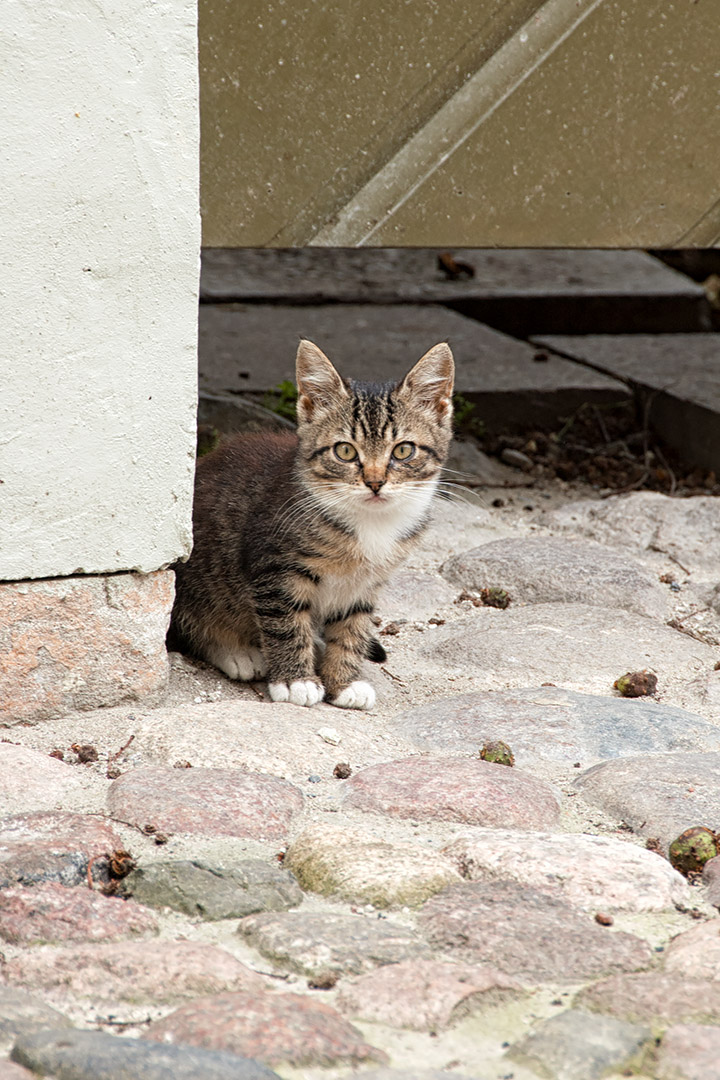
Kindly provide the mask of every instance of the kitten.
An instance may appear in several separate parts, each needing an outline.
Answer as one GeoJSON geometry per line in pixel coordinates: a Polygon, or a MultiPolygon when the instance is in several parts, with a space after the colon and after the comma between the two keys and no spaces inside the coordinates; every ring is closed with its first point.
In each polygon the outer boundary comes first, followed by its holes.
{"type": "Polygon", "coordinates": [[[318,346],[303,339],[297,351],[298,434],[261,433],[232,436],[197,464],[194,510],[194,546],[188,562],[176,566],[176,597],[170,631],[172,644],[212,663],[232,679],[251,680],[267,677],[270,699],[311,706],[326,697],[335,706],[371,710],[375,701],[374,688],[358,678],[364,658],[382,662],[386,654],[373,635],[371,620],[377,593],[425,528],[451,437],[454,364],[449,345],[442,343],[429,350],[400,383],[376,384],[344,380],[318,346]]]}

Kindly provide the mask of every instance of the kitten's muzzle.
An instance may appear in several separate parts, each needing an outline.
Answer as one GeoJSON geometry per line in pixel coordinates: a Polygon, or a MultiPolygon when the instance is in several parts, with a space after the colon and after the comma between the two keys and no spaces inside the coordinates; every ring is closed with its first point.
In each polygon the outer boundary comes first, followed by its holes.
{"type": "Polygon", "coordinates": [[[369,480],[371,479],[364,479],[365,485],[372,490],[375,495],[379,495],[380,489],[386,484],[384,479],[369,480]]]}

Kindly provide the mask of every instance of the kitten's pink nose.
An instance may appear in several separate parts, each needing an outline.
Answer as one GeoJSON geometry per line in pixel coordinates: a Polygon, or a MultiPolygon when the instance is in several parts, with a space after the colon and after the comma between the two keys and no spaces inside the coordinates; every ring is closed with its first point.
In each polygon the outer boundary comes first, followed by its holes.
{"type": "Polygon", "coordinates": [[[378,494],[380,490],[385,484],[385,480],[383,479],[371,480],[365,479],[365,484],[375,493],[373,494],[378,494]]]}

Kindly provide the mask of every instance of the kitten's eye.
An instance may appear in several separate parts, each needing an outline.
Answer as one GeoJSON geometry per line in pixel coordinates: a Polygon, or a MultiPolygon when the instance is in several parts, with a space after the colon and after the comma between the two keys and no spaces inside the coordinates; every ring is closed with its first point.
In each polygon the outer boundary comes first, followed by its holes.
{"type": "Polygon", "coordinates": [[[340,442],[334,445],[334,452],[337,458],[344,462],[349,462],[355,460],[358,455],[357,451],[352,444],[345,442],[340,442]]]}
{"type": "Polygon", "coordinates": [[[393,457],[398,460],[407,460],[413,456],[415,452],[415,444],[408,442],[403,442],[397,445],[396,445],[392,452],[393,457]]]}

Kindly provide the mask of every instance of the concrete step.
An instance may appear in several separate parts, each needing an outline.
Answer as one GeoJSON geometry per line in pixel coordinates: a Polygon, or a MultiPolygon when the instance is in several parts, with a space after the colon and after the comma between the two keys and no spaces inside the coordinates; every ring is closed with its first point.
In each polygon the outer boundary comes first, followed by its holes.
{"type": "Polygon", "coordinates": [[[646,405],[649,426],[689,464],[711,469],[720,475],[720,333],[701,334],[546,336],[535,339],[537,344],[593,365],[593,369],[610,377],[624,379],[646,405]]]}
{"type": "Polygon", "coordinates": [[[204,249],[202,258],[201,299],[207,302],[254,302],[314,305],[332,303],[443,304],[501,330],[523,337],[535,333],[689,332],[710,329],[710,310],[702,286],[647,254],[634,251],[574,250],[456,250],[448,257],[434,249],[311,249],[204,249]]]}
{"type": "Polygon", "coordinates": [[[455,354],[457,369],[456,390],[476,404],[476,417],[483,420],[488,431],[524,429],[530,426],[553,427],[585,402],[606,403],[627,399],[629,392],[622,382],[514,339],[438,305],[359,305],[287,306],[263,304],[205,304],[200,307],[199,364],[200,390],[207,394],[264,392],[285,380],[294,380],[295,349],[300,337],[309,337],[326,352],[344,376],[379,382],[400,379],[426,350],[439,341],[448,339],[455,354]]]}

